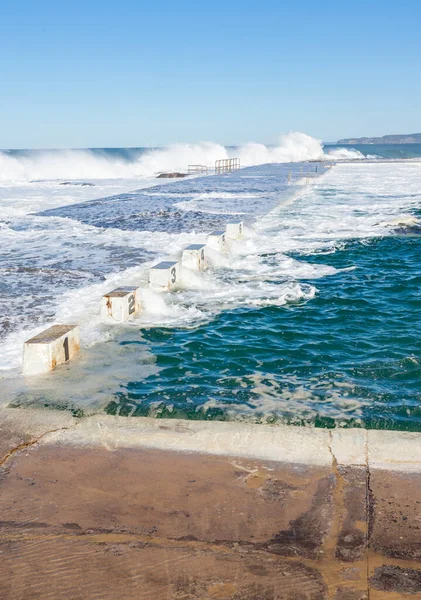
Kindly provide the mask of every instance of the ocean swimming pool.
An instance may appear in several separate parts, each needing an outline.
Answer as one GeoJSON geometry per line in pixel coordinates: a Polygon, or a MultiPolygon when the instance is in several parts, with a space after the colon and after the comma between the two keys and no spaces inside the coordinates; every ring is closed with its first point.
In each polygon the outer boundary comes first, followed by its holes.
{"type": "MultiPolygon", "coordinates": [[[[119,415],[247,420],[262,422],[312,423],[321,426],[360,426],[414,430],[421,429],[419,405],[421,272],[418,262],[420,239],[414,228],[395,225],[419,214],[421,191],[421,164],[415,163],[339,164],[307,186],[300,176],[301,165],[266,165],[247,169],[231,175],[190,180],[54,210],[34,217],[38,228],[55,240],[60,264],[59,231],[73,243],[74,253],[63,243],[68,273],[82,272],[90,281],[75,284],[65,298],[53,298],[51,312],[55,317],[79,319],[86,345],[79,360],[32,384],[7,377],[7,392],[15,405],[69,406],[81,414],[103,411],[119,415]],[[232,245],[230,258],[221,257],[218,265],[202,276],[186,276],[183,289],[161,297],[145,291],[143,313],[127,327],[108,328],[97,318],[98,298],[112,285],[146,281],[147,266],[155,259],[175,256],[185,244],[204,240],[206,232],[234,218],[245,219],[247,238],[232,245]],[[293,186],[287,183],[291,169],[297,173],[293,186]]],[[[20,334],[14,332],[5,341],[11,357],[20,334]]],[[[15,232],[29,232],[15,225],[15,232]]]]}

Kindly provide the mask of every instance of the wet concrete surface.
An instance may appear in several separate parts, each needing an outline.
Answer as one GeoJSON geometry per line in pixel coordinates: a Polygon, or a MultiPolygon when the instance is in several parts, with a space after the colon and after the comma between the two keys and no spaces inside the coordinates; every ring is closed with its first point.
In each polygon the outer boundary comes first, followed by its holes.
{"type": "Polygon", "coordinates": [[[54,443],[40,444],[31,442],[4,457],[0,477],[0,599],[5,600],[60,599],[73,600],[109,599],[194,600],[364,600],[421,598],[420,524],[421,520],[421,474],[377,470],[370,472],[362,466],[338,466],[334,459],[331,466],[307,466],[252,459],[123,447],[112,451],[97,447],[88,448],[54,443]]]}

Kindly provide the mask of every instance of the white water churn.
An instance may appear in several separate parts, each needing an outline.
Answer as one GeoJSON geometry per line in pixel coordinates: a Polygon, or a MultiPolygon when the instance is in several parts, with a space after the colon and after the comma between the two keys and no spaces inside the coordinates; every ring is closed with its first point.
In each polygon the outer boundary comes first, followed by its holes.
{"type": "Polygon", "coordinates": [[[243,223],[242,221],[240,222],[232,223],[228,223],[226,226],[226,233],[228,238],[235,240],[241,239],[243,237],[244,229],[243,223]]]}
{"type": "Polygon", "coordinates": [[[69,361],[80,351],[80,334],[78,325],[55,325],[28,340],[24,344],[23,367],[23,375],[35,375],[49,372],[59,365],[69,361]]]}
{"type": "Polygon", "coordinates": [[[149,284],[151,288],[160,291],[169,291],[177,286],[180,277],[179,268],[179,263],[176,261],[164,261],[150,268],[149,277],[149,284]]]}
{"type": "Polygon", "coordinates": [[[206,244],[191,244],[184,249],[182,253],[182,266],[192,270],[201,271],[205,270],[207,267],[206,248],[206,244]]]}
{"type": "Polygon", "coordinates": [[[126,322],[131,316],[140,311],[141,307],[140,296],[140,288],[136,287],[119,287],[108,293],[102,297],[101,308],[101,317],[118,322],[126,322]]]}
{"type": "Polygon", "coordinates": [[[218,251],[222,253],[226,251],[226,235],[225,231],[212,231],[207,237],[207,245],[213,249],[218,251]]]}

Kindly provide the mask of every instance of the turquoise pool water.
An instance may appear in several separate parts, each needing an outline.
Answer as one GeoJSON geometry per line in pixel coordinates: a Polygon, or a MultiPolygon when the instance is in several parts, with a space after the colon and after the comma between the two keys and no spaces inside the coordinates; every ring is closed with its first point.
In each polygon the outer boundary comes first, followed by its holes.
{"type": "MultiPolygon", "coordinates": [[[[310,301],[299,301],[284,307],[245,308],[223,312],[211,321],[194,329],[174,328],[152,328],[144,332],[142,342],[130,342],[146,344],[157,358],[158,373],[140,383],[130,382],[121,396],[106,408],[111,413],[206,419],[247,418],[263,422],[286,421],[292,423],[310,422],[325,426],[360,426],[414,430],[421,430],[421,342],[421,270],[419,264],[421,237],[397,236],[350,242],[328,256],[329,263],[340,271],[317,282],[318,294],[310,301]]],[[[322,254],[304,257],[316,265],[325,262],[327,257],[322,254]]]]}

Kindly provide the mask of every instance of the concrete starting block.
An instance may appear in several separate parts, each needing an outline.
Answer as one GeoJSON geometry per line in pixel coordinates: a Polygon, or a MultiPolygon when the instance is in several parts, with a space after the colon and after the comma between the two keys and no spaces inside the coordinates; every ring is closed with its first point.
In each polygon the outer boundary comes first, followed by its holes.
{"type": "Polygon", "coordinates": [[[226,250],[226,233],[223,231],[212,231],[207,237],[207,245],[212,248],[222,253],[226,250]]]}
{"type": "Polygon", "coordinates": [[[168,291],[174,288],[178,284],[180,276],[179,271],[179,263],[175,261],[164,261],[150,268],[149,277],[149,284],[151,288],[162,291],[168,291]]]}
{"type": "Polygon", "coordinates": [[[69,361],[77,354],[80,348],[80,340],[79,327],[75,325],[55,325],[26,341],[24,345],[23,366],[23,371],[24,375],[34,375],[49,372],[59,365],[69,361]]]}
{"type": "Polygon", "coordinates": [[[241,221],[242,222],[232,223],[228,223],[226,226],[226,232],[227,236],[231,239],[237,240],[243,237],[243,232],[244,228],[243,226],[243,222],[241,221]]]}
{"type": "Polygon", "coordinates": [[[106,294],[102,297],[101,308],[101,317],[111,319],[118,322],[122,322],[126,321],[134,314],[139,311],[141,307],[140,298],[140,288],[136,287],[120,287],[106,294]]]}
{"type": "Polygon", "coordinates": [[[194,270],[201,271],[205,270],[207,266],[206,255],[206,244],[191,244],[183,250],[182,255],[182,266],[194,270]]]}

